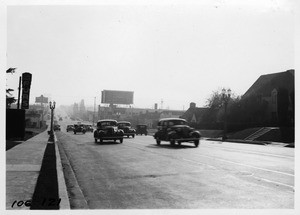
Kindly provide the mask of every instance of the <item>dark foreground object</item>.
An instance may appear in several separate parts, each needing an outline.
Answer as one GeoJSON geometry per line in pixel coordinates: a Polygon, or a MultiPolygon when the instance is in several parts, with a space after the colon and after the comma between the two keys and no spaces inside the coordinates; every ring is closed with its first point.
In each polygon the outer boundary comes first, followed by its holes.
{"type": "Polygon", "coordinates": [[[58,182],[57,175],[56,166],[55,143],[48,143],[45,151],[40,172],[35,189],[32,200],[30,209],[39,209],[50,210],[59,209],[60,201],[58,191],[58,182]]]}

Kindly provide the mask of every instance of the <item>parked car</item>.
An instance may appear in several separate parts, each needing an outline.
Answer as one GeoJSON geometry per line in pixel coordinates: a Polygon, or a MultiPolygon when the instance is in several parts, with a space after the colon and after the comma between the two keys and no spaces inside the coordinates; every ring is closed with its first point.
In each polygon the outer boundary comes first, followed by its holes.
{"type": "Polygon", "coordinates": [[[93,132],[94,130],[92,126],[93,125],[84,125],[84,126],[86,130],[86,132],[93,132]]]}
{"type": "Polygon", "coordinates": [[[171,145],[175,145],[176,141],[180,146],[182,142],[193,142],[196,148],[199,144],[200,143],[201,133],[188,125],[186,120],[185,119],[175,118],[166,118],[159,120],[159,121],[157,125],[158,131],[153,135],[156,140],[157,145],[160,145],[161,141],[169,141],[171,145]]]}
{"type": "Polygon", "coordinates": [[[86,132],[86,130],[83,124],[74,124],[74,131],[73,129],[74,134],[78,133],[82,133],[85,134],[86,132]]]}
{"type": "Polygon", "coordinates": [[[147,129],[147,125],[143,124],[138,124],[136,127],[136,135],[141,134],[139,135],[144,135],[142,134],[147,135],[148,134],[147,129]]]}
{"type": "Polygon", "coordinates": [[[53,128],[54,131],[61,131],[60,125],[59,124],[55,124],[53,128]]]}
{"type": "Polygon", "coordinates": [[[66,131],[69,132],[69,131],[73,131],[74,130],[74,126],[72,125],[67,125],[66,131]]]}
{"type": "Polygon", "coordinates": [[[97,123],[97,128],[94,132],[94,134],[95,144],[99,140],[101,144],[103,141],[104,140],[115,140],[113,141],[119,140],[121,144],[123,141],[124,132],[123,130],[118,128],[117,123],[117,121],[112,119],[106,119],[102,120],[99,120],[97,123]]]}
{"type": "Polygon", "coordinates": [[[127,121],[121,121],[117,123],[119,129],[122,129],[124,132],[124,136],[128,136],[126,137],[132,136],[134,139],[136,131],[135,129],[131,127],[131,123],[127,121]]]}

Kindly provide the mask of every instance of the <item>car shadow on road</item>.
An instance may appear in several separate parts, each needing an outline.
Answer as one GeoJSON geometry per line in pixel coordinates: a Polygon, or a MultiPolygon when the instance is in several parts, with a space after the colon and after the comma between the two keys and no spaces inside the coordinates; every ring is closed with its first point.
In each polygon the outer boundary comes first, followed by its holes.
{"type": "Polygon", "coordinates": [[[94,145],[111,145],[122,144],[118,141],[114,142],[115,141],[104,141],[101,143],[98,141],[97,143],[93,142],[94,145]]]}
{"type": "Polygon", "coordinates": [[[176,145],[178,144],[171,146],[173,145],[167,144],[163,144],[159,145],[155,144],[152,144],[145,147],[152,148],[161,148],[176,149],[183,149],[192,148],[196,148],[195,146],[191,145],[176,145]]]}

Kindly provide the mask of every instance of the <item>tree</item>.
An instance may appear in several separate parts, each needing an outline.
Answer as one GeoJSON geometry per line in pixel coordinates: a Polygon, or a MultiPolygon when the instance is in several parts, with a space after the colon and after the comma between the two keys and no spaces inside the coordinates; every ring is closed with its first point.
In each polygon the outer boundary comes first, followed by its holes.
{"type": "MultiPolygon", "coordinates": [[[[222,92],[217,90],[218,91],[213,91],[209,98],[208,98],[206,102],[206,106],[208,109],[204,114],[202,118],[202,123],[204,124],[208,127],[219,129],[222,124],[219,124],[225,120],[225,114],[224,103],[223,99],[222,92]]],[[[228,115],[231,111],[231,105],[237,102],[241,99],[233,94],[231,94],[230,100],[228,103],[227,109],[227,113],[228,115]]]]}
{"type": "Polygon", "coordinates": [[[217,109],[221,107],[222,105],[222,95],[221,93],[217,91],[213,91],[213,92],[209,98],[207,99],[206,103],[206,107],[210,108],[211,109],[217,109]]]}
{"type": "MultiPolygon", "coordinates": [[[[12,90],[14,89],[8,88],[6,90],[6,108],[10,108],[12,106],[10,105],[16,102],[16,99],[12,96],[11,92],[15,90],[12,90]]],[[[6,74],[10,73],[11,74],[15,73],[16,68],[10,68],[6,70],[6,74]]]]}

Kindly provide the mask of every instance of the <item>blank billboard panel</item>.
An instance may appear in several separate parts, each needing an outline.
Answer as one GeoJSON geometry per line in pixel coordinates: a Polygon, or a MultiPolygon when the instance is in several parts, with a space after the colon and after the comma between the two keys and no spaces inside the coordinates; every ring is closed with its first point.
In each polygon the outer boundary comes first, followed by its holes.
{"type": "Polygon", "coordinates": [[[129,91],[119,91],[107,90],[103,90],[102,93],[101,99],[101,103],[112,104],[123,104],[128,105],[133,104],[133,93],[135,92],[129,91]]]}
{"type": "Polygon", "coordinates": [[[48,97],[47,97],[39,96],[41,97],[36,97],[35,103],[48,103],[48,97]]]}

